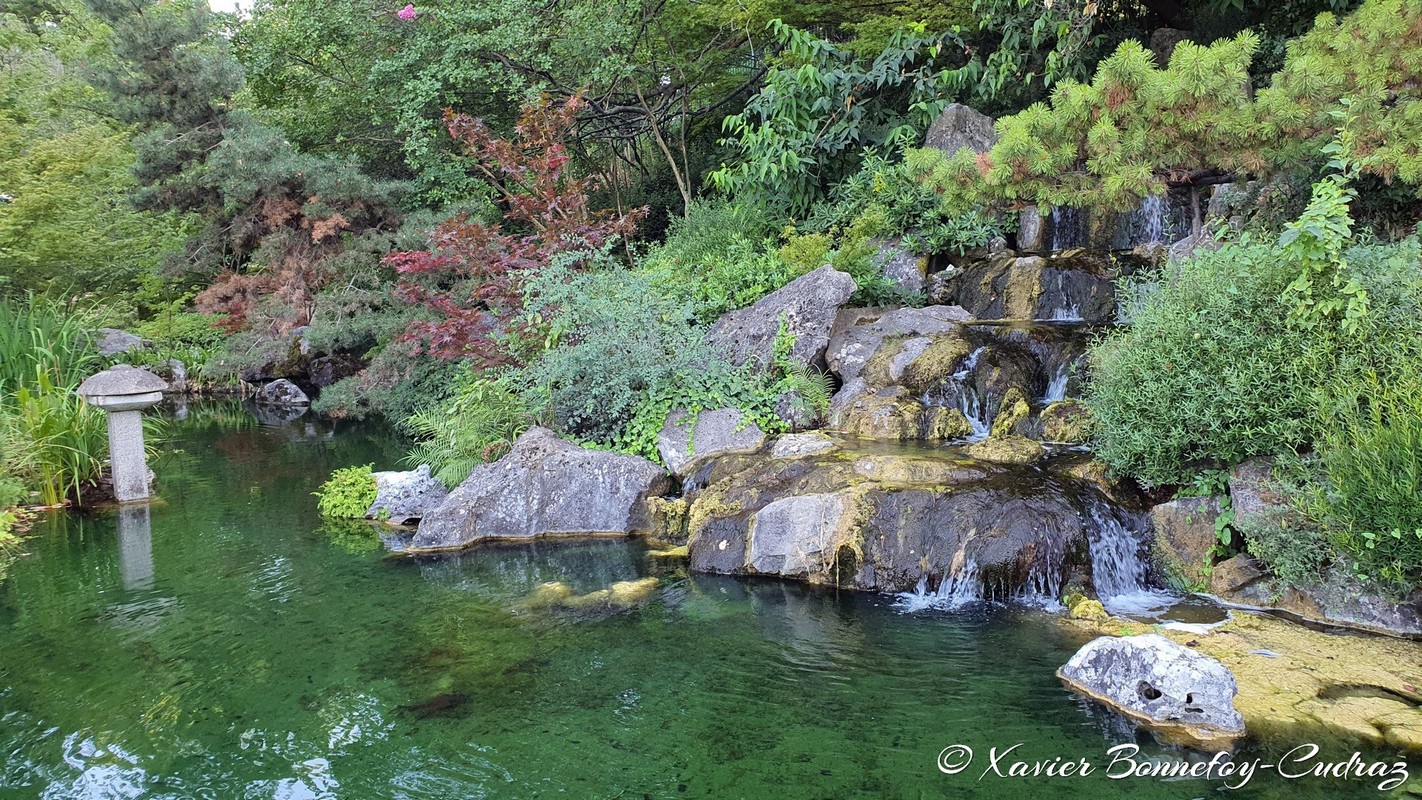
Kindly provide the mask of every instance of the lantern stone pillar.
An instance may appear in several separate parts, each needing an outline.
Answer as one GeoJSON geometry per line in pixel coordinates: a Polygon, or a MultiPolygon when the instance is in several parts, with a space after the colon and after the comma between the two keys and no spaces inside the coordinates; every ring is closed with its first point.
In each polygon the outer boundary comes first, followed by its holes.
{"type": "Polygon", "coordinates": [[[105,411],[107,415],[110,450],[115,498],[121,503],[146,500],[151,496],[150,475],[147,465],[142,422],[142,411],[160,402],[167,383],[148,371],[120,363],[87,379],[78,387],[78,392],[90,404],[105,411]]]}

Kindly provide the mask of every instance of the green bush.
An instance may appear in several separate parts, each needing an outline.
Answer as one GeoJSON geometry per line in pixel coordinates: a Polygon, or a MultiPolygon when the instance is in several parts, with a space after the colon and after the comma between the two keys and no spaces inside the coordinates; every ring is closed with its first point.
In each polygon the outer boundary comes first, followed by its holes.
{"type": "Polygon", "coordinates": [[[1316,584],[1324,579],[1329,564],[1334,560],[1336,549],[1329,536],[1321,528],[1309,525],[1291,524],[1280,518],[1251,519],[1246,525],[1236,523],[1250,553],[1263,562],[1276,577],[1287,584],[1294,585],[1316,584]]]}
{"type": "Polygon", "coordinates": [[[753,207],[722,201],[701,201],[692,204],[687,216],[673,221],[665,242],[650,249],[640,261],[640,271],[655,290],[671,298],[689,304],[696,319],[703,323],[713,322],[726,312],[749,305],[808,271],[803,265],[787,263],[773,252],[774,232],[767,224],[766,215],[753,207]]]}
{"type": "Polygon", "coordinates": [[[335,469],[328,480],[313,495],[318,498],[318,508],[322,516],[339,519],[362,519],[377,496],[377,486],[372,469],[373,465],[368,465],[335,469]]]}
{"type": "Polygon", "coordinates": [[[417,413],[406,420],[405,426],[419,441],[406,460],[415,465],[429,465],[434,475],[449,487],[454,487],[463,481],[475,466],[498,458],[506,453],[515,439],[530,427],[533,417],[526,399],[509,375],[490,377],[469,374],[461,380],[452,400],[443,407],[417,413]]]}
{"type": "Polygon", "coordinates": [[[1154,484],[1187,483],[1200,467],[1232,465],[1252,456],[1295,448],[1311,440],[1314,392],[1319,380],[1320,343],[1287,324],[1288,310],[1278,300],[1294,275],[1276,246],[1243,242],[1186,262],[1148,294],[1133,316],[1133,324],[1097,342],[1088,355],[1091,377],[1085,396],[1096,424],[1098,456],[1114,469],[1154,484]]]}

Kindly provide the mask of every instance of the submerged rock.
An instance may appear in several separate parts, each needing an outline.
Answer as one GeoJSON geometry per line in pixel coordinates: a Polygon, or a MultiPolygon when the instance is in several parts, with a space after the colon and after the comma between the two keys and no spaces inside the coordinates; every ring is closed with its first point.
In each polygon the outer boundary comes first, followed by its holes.
{"type": "Polygon", "coordinates": [[[676,410],[669,414],[658,437],[658,450],[664,462],[677,475],[685,475],[695,460],[727,452],[750,452],[761,449],[767,437],[760,427],[751,422],[742,420],[741,412],[736,407],[702,411],[696,415],[695,424],[691,426],[686,410],[676,410]]]}
{"type": "Polygon", "coordinates": [[[730,312],[715,323],[708,333],[708,340],[736,365],[754,362],[767,369],[772,364],[774,343],[782,324],[795,341],[790,353],[790,360],[799,365],[823,365],[825,352],[839,307],[847,302],[857,288],[852,277],[827,265],[806,274],[764,297],[749,307],[730,312]]]}
{"type": "Polygon", "coordinates": [[[1167,737],[1205,743],[1230,741],[1244,736],[1245,722],[1233,704],[1238,689],[1234,675],[1218,660],[1186,648],[1157,633],[1119,638],[1099,637],[1082,648],[1056,673],[1070,688],[1102,702],[1132,718],[1164,731],[1167,737]]]}
{"type": "Polygon", "coordinates": [[[535,426],[520,436],[508,454],[494,463],[477,466],[441,505],[426,513],[411,543],[411,549],[449,549],[465,547],[482,540],[517,539],[557,535],[622,534],[648,530],[650,523],[646,499],[665,494],[671,486],[666,472],[650,461],[634,456],[586,449],[558,438],[551,430],[535,426]]]}
{"type": "Polygon", "coordinates": [[[377,497],[365,514],[367,518],[385,520],[398,525],[407,524],[420,519],[430,510],[438,506],[447,499],[449,492],[442,482],[432,476],[428,465],[422,465],[414,471],[382,471],[373,473],[377,487],[377,497]]]}
{"type": "Polygon", "coordinates": [[[260,405],[279,407],[304,407],[310,405],[310,398],[294,383],[285,379],[278,379],[262,385],[254,395],[255,402],[260,405]]]}
{"type": "Polygon", "coordinates": [[[773,458],[795,458],[816,455],[834,450],[837,446],[835,440],[825,434],[817,432],[808,432],[782,436],[774,442],[771,454],[773,458]]]}
{"type": "Polygon", "coordinates": [[[995,436],[968,446],[966,451],[971,457],[988,461],[1012,464],[1028,464],[1039,460],[1045,456],[1045,449],[1039,442],[1019,436],[995,436]]]}

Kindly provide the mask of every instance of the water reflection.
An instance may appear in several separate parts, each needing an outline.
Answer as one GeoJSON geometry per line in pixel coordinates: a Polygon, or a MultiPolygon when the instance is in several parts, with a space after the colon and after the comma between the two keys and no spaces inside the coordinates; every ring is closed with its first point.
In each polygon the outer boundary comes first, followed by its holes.
{"type": "Polygon", "coordinates": [[[152,589],[154,581],[154,571],[150,505],[146,503],[136,503],[120,506],[118,516],[119,565],[123,589],[131,592],[152,589]]]}

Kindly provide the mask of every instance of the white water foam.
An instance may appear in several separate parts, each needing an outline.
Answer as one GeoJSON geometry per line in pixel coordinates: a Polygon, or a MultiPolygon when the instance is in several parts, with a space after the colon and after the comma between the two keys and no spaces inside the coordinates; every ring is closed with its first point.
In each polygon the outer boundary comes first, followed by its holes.
{"type": "Polygon", "coordinates": [[[928,576],[921,577],[914,591],[899,593],[895,602],[897,608],[911,613],[926,610],[952,610],[984,601],[984,589],[977,565],[969,558],[957,573],[943,578],[936,591],[928,592],[928,576]]]}

